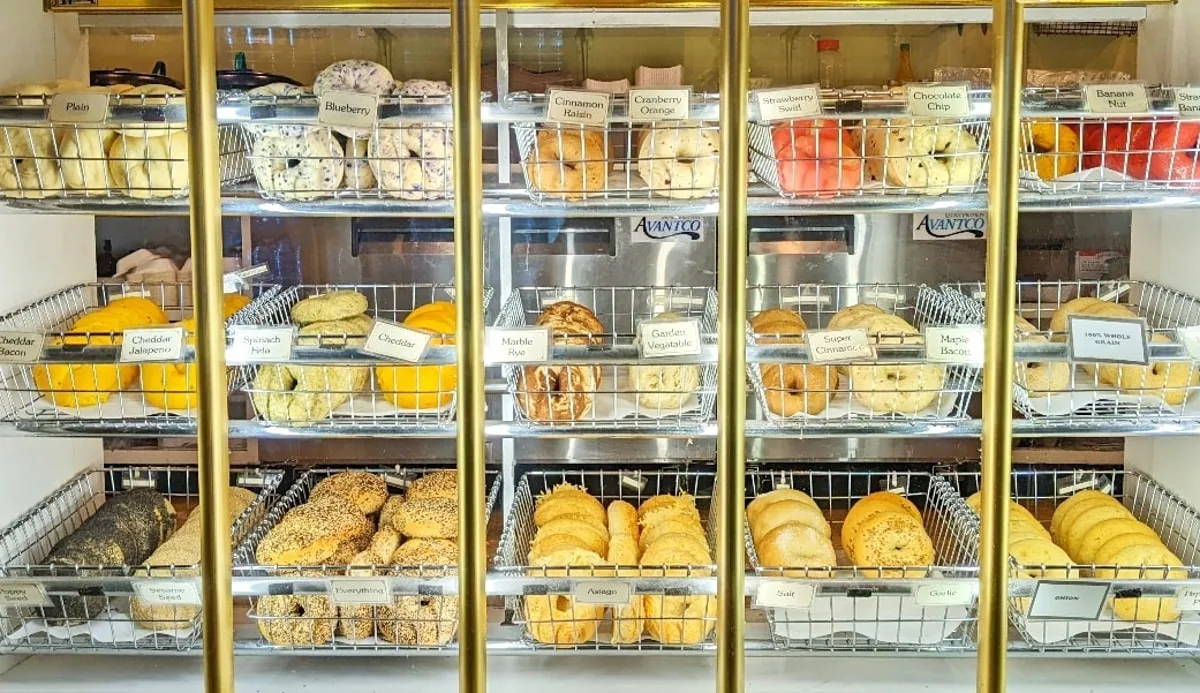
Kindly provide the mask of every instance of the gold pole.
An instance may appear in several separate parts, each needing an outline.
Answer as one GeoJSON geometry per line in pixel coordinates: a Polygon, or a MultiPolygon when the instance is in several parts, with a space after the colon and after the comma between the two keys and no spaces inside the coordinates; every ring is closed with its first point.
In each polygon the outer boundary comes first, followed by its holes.
{"type": "Polygon", "coordinates": [[[995,0],[993,15],[993,64],[990,181],[988,207],[990,233],[987,243],[986,296],[986,344],[984,368],[982,458],[982,520],[977,688],[981,693],[1002,693],[1006,688],[1008,541],[1008,526],[1012,446],[1013,329],[1014,324],[1018,218],[1018,179],[1020,148],[1021,93],[1024,73],[1024,21],[1021,0],[995,0]]]}
{"type": "Polygon", "coordinates": [[[485,496],[484,381],[483,349],[484,337],[484,284],[482,214],[482,132],[480,103],[481,37],[479,0],[453,0],[451,7],[451,44],[454,133],[455,282],[457,302],[458,388],[456,452],[459,476],[459,587],[460,591],[459,664],[459,689],[465,693],[486,691],[486,523],[483,500],[485,496]]]}
{"type": "Polygon", "coordinates": [[[738,693],[744,689],[744,624],[745,620],[743,531],[745,492],[745,341],[747,234],[747,89],[749,65],[749,0],[723,0],[720,11],[722,65],[720,75],[720,190],[718,222],[718,326],[717,475],[716,486],[719,524],[717,533],[718,599],[717,651],[717,693],[738,693]]]}
{"type": "Polygon", "coordinates": [[[203,637],[205,690],[209,693],[231,693],[233,689],[233,627],[231,533],[227,507],[229,473],[224,319],[223,312],[223,257],[216,117],[216,62],[213,0],[186,0],[183,4],[184,50],[190,175],[190,223],[195,315],[197,323],[196,352],[200,409],[197,424],[198,461],[200,473],[200,501],[205,510],[202,519],[202,557],[203,637]]]}

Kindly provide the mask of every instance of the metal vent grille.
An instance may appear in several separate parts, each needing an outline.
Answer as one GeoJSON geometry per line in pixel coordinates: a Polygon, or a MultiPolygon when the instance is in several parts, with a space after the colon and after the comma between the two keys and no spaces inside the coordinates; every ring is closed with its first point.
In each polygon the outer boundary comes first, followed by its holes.
{"type": "Polygon", "coordinates": [[[1138,23],[1133,21],[1090,22],[1068,21],[1066,22],[1051,22],[1034,24],[1034,33],[1038,35],[1067,35],[1129,37],[1138,35],[1138,23]]]}

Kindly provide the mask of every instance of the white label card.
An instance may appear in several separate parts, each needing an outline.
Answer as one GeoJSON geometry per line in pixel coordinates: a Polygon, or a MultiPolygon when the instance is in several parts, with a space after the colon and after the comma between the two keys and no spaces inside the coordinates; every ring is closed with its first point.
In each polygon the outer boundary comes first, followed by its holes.
{"type": "Polygon", "coordinates": [[[811,607],[816,591],[815,585],[789,581],[762,582],[756,592],[754,604],[755,608],[790,608],[805,609],[811,607]]]}
{"type": "Polygon", "coordinates": [[[1072,581],[1047,581],[1043,580],[1036,583],[1028,614],[1029,619],[1053,619],[1094,620],[1098,618],[1107,598],[1110,584],[1102,582],[1072,581]]]}
{"type": "Polygon", "coordinates": [[[46,607],[53,606],[42,585],[38,583],[31,583],[0,581],[0,607],[46,607]]]}
{"type": "Polygon", "coordinates": [[[1181,117],[1189,117],[1200,118],[1200,87],[1177,87],[1175,90],[1175,101],[1178,112],[1181,117]]]}
{"type": "Polygon", "coordinates": [[[936,213],[916,213],[912,217],[913,240],[976,240],[985,238],[987,233],[987,213],[962,212],[936,213]]]}
{"type": "Polygon", "coordinates": [[[231,343],[227,349],[226,356],[227,363],[238,364],[261,362],[286,361],[292,358],[293,346],[297,330],[295,326],[278,327],[238,326],[231,328],[231,343]]]}
{"type": "Polygon", "coordinates": [[[546,327],[528,327],[526,328],[489,328],[486,332],[486,344],[485,351],[491,363],[544,363],[550,359],[550,329],[546,327]]]}
{"type": "Polygon", "coordinates": [[[185,328],[175,327],[173,328],[150,328],[125,330],[122,337],[121,362],[153,362],[181,360],[185,337],[185,328]]]}
{"type": "Polygon", "coordinates": [[[433,335],[427,332],[416,330],[397,324],[377,319],[373,326],[361,351],[373,355],[405,362],[416,363],[422,359],[429,345],[433,335]]]}
{"type": "Polygon", "coordinates": [[[905,84],[905,95],[909,114],[913,116],[926,117],[959,118],[970,115],[970,108],[968,84],[964,83],[953,84],[905,84]]]}
{"type": "Polygon", "coordinates": [[[1148,355],[1144,320],[1140,318],[1096,318],[1071,315],[1069,319],[1069,338],[1071,359],[1078,362],[1098,362],[1148,365],[1148,355]]]}
{"type": "Polygon", "coordinates": [[[575,90],[552,89],[549,93],[546,118],[550,122],[570,125],[603,126],[608,122],[611,104],[611,95],[607,93],[575,90]]]}
{"type": "Polygon", "coordinates": [[[109,93],[64,93],[54,95],[51,99],[49,113],[49,121],[54,122],[87,124],[104,122],[108,118],[109,98],[109,93]]]}
{"type": "Polygon", "coordinates": [[[646,89],[642,88],[630,89],[628,93],[628,115],[631,122],[683,121],[689,119],[690,111],[691,89],[687,87],[672,88],[646,89]]]}
{"type": "Polygon", "coordinates": [[[1186,328],[1179,328],[1176,332],[1177,337],[1185,347],[1189,355],[1194,359],[1200,360],[1200,327],[1188,327],[1186,328]]]}
{"type": "Polygon", "coordinates": [[[378,109],[378,96],[371,94],[364,94],[352,92],[332,91],[322,94],[319,98],[318,121],[324,125],[363,128],[370,128],[376,122],[378,109]]]}
{"type": "Polygon", "coordinates": [[[331,602],[336,605],[388,605],[392,603],[392,598],[389,581],[385,578],[362,578],[360,579],[337,579],[329,581],[328,595],[331,602]]]}
{"type": "Polygon", "coordinates": [[[981,326],[932,326],[925,329],[926,356],[929,361],[953,364],[982,365],[984,358],[984,332],[981,326]]]}
{"type": "Polygon", "coordinates": [[[813,330],[805,333],[811,361],[815,363],[834,362],[875,359],[875,352],[865,331],[861,329],[850,329],[848,330],[813,330]]]}
{"type": "Polygon", "coordinates": [[[623,581],[587,581],[585,582],[574,582],[572,586],[571,595],[580,603],[592,604],[627,605],[631,603],[633,595],[631,583],[623,581]]]}
{"type": "Polygon", "coordinates": [[[1150,112],[1150,104],[1145,86],[1141,84],[1129,83],[1127,84],[1089,84],[1083,85],[1084,98],[1088,109],[1091,113],[1102,114],[1119,114],[1146,113],[1150,112]]]}
{"type": "Polygon", "coordinates": [[[645,320],[638,324],[638,344],[641,357],[645,359],[666,357],[697,356],[701,354],[702,342],[699,321],[695,319],[645,320]]]}
{"type": "Polygon", "coordinates": [[[968,606],[973,603],[975,595],[975,586],[967,582],[944,582],[919,583],[914,589],[913,598],[919,606],[968,606]]]}
{"type": "Polygon", "coordinates": [[[768,122],[814,117],[822,113],[819,85],[811,84],[801,86],[754,91],[753,95],[759,107],[759,121],[768,122]]]}
{"type": "Polygon", "coordinates": [[[1176,600],[1176,607],[1182,611],[1200,611],[1200,587],[1183,587],[1178,590],[1176,600]]]}
{"type": "Polygon", "coordinates": [[[28,363],[41,357],[45,341],[45,336],[39,333],[23,332],[0,332],[0,363],[28,363]]]}
{"type": "Polygon", "coordinates": [[[200,606],[202,602],[198,582],[194,580],[147,580],[132,582],[137,599],[148,605],[165,606],[200,606]]]}

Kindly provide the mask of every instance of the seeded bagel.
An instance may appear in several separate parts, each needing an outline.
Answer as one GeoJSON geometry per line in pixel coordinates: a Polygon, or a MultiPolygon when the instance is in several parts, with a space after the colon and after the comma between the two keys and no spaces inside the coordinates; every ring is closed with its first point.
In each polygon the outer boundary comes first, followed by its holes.
{"type": "Polygon", "coordinates": [[[332,475],[319,482],[310,492],[310,502],[318,500],[322,497],[331,494],[339,495],[351,501],[365,515],[373,514],[381,509],[388,496],[388,489],[385,481],[377,475],[367,472],[350,471],[332,475]]]}
{"type": "Polygon", "coordinates": [[[328,293],[299,300],[291,309],[291,316],[293,321],[302,325],[323,321],[342,320],[363,314],[368,309],[368,301],[364,295],[356,291],[333,291],[328,293]]]}

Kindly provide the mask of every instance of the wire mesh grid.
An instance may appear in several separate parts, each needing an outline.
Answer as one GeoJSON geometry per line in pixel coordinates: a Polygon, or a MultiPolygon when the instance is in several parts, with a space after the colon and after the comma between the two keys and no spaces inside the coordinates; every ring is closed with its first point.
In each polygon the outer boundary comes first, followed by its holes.
{"type": "MultiPolygon", "coordinates": [[[[583,428],[619,421],[629,427],[657,427],[709,421],[712,417],[716,386],[716,365],[709,363],[677,363],[657,365],[649,359],[630,358],[630,365],[583,364],[566,358],[541,365],[502,367],[510,393],[515,397],[517,422],[583,428]]],[[[698,320],[702,343],[715,345],[716,293],[710,287],[518,287],[507,297],[497,322],[499,329],[538,325],[544,313],[556,304],[570,302],[588,309],[604,330],[591,333],[585,323],[553,320],[544,324],[552,329],[554,345],[587,346],[589,353],[636,345],[639,323],[656,318],[677,317],[698,320]]]]}
{"type": "MultiPolygon", "coordinates": [[[[1056,563],[1024,564],[1010,556],[1012,578],[1067,582],[1078,580],[1108,588],[1098,618],[1046,619],[1028,617],[1033,599],[1025,596],[1009,596],[1010,616],[1028,647],[1041,651],[1081,651],[1103,653],[1182,654],[1200,652],[1200,612],[1180,609],[1186,606],[1174,598],[1177,588],[1172,581],[1187,585],[1195,594],[1200,581],[1200,513],[1154,480],[1139,472],[1113,469],[1017,468],[1012,475],[1012,499],[1048,529],[1055,509],[1074,494],[1084,490],[1099,491],[1119,500],[1125,509],[1156,534],[1161,543],[1181,561],[1179,566],[1156,565],[1152,560],[1140,565],[1107,565],[1091,563],[1056,563]]],[[[956,471],[941,475],[964,498],[980,490],[980,474],[976,471],[956,471]]],[[[969,545],[978,547],[979,517],[967,508],[976,533],[969,545]]],[[[1054,543],[1061,546],[1063,539],[1055,538],[1054,543]]]]}
{"type": "Polygon", "coordinates": [[[810,353],[795,362],[752,362],[747,370],[763,416],[775,427],[804,429],[850,427],[863,425],[902,426],[918,422],[955,421],[966,417],[970,396],[978,389],[980,369],[973,366],[940,364],[925,359],[923,330],[927,327],[961,324],[958,314],[940,292],[924,285],[884,284],[858,285],[798,284],[749,286],[747,298],[751,320],[766,321],[748,325],[748,345],[804,345],[806,330],[865,328],[865,324],[848,323],[857,311],[894,316],[884,328],[867,334],[877,353],[875,361],[828,364],[812,362],[810,353]],[[806,324],[797,330],[793,324],[782,325],[770,318],[789,312],[806,324]],[[894,350],[905,350],[903,354],[888,356],[894,350]]]}
{"type": "MultiPolygon", "coordinates": [[[[415,427],[440,427],[454,420],[458,369],[455,365],[398,365],[360,360],[361,365],[302,365],[298,363],[256,363],[239,367],[241,381],[259,419],[276,422],[350,426],[372,423],[385,426],[399,423],[415,427]]],[[[295,341],[296,353],[324,349],[342,350],[364,346],[375,319],[407,324],[410,328],[432,333],[430,347],[454,344],[452,309],[447,307],[435,328],[417,320],[414,311],[434,310],[429,305],[454,301],[453,284],[357,284],[353,285],[299,285],[281,290],[277,295],[257,303],[238,319],[243,324],[278,326],[293,325],[292,309],[299,301],[335,292],[357,292],[366,298],[367,313],[307,324],[299,329],[295,341]]],[[[487,288],[484,297],[485,310],[490,301],[492,290],[487,288]]]]}
{"type": "Polygon", "coordinates": [[[498,548],[495,567],[503,573],[539,579],[524,587],[525,596],[507,598],[507,607],[512,613],[512,623],[525,629],[522,642],[531,649],[595,651],[604,649],[645,650],[712,649],[716,618],[716,599],[697,586],[696,579],[714,576],[714,530],[712,491],[715,477],[711,471],[673,470],[539,470],[526,473],[518,484],[498,548]],[[690,494],[704,522],[709,564],[615,565],[530,566],[528,558],[538,529],[533,518],[538,496],[561,484],[571,484],[581,488],[603,505],[622,499],[637,508],[653,496],[690,494]],[[624,605],[585,604],[572,595],[573,579],[606,578],[606,585],[642,578],[659,578],[657,590],[629,585],[630,601],[624,605]]]}
{"type": "Polygon", "coordinates": [[[959,651],[974,648],[974,589],[978,573],[969,513],[950,484],[926,472],[890,471],[794,470],[775,467],[748,470],[746,480],[747,502],[777,489],[794,489],[807,493],[820,508],[831,528],[830,542],[836,547],[837,565],[808,567],[763,566],[748,521],[744,537],[750,564],[757,575],[813,585],[813,600],[807,608],[759,608],[766,613],[775,646],[790,649],[841,651],[899,651],[910,650],[959,651]],[[922,524],[933,544],[935,559],[931,566],[857,565],[843,539],[843,524],[850,509],[867,495],[880,491],[898,493],[920,508],[922,524]],[[957,594],[959,602],[925,601],[922,595],[931,591],[957,594]]]}
{"type": "MultiPolygon", "coordinates": [[[[429,562],[418,564],[351,564],[351,560],[372,541],[369,535],[352,550],[346,549],[344,563],[321,565],[270,565],[257,563],[256,553],[260,544],[290,511],[309,502],[313,488],[324,479],[345,471],[367,472],[379,475],[389,485],[390,499],[398,499],[410,483],[424,475],[454,467],[413,467],[398,465],[390,467],[321,468],[304,471],[261,522],[250,531],[234,553],[235,575],[270,580],[269,594],[249,598],[249,617],[257,624],[259,637],[251,641],[239,641],[237,646],[254,649],[338,651],[400,649],[443,650],[451,648],[458,629],[458,596],[445,596],[435,581],[457,576],[457,550],[446,553],[425,552],[429,562]],[[393,596],[381,604],[342,603],[330,596],[330,578],[381,579],[393,596]],[[396,593],[386,578],[418,580],[417,592],[396,593]]],[[[488,471],[488,492],[485,500],[485,518],[490,518],[501,489],[500,474],[488,471]]],[[[369,518],[372,529],[387,510],[386,506],[369,518]]],[[[457,544],[457,538],[429,541],[450,548],[457,544]]],[[[457,501],[445,501],[456,506],[452,523],[457,521],[457,501]]],[[[313,542],[322,541],[314,529],[313,542]]]]}
{"type": "MultiPolygon", "coordinates": [[[[1200,368],[1184,346],[1186,329],[1200,325],[1200,301],[1190,295],[1146,282],[1124,280],[1106,281],[1038,281],[1018,282],[1018,323],[1015,337],[1018,349],[1061,346],[1043,361],[1019,363],[1014,376],[1014,406],[1032,422],[1069,419],[1092,426],[1107,421],[1143,422],[1188,419],[1200,416],[1200,368]],[[1157,350],[1149,366],[1070,362],[1066,313],[1082,314],[1083,304],[1071,301],[1098,298],[1124,308],[1107,308],[1117,317],[1136,315],[1146,320],[1147,344],[1157,350]]],[[[982,325],[985,294],[982,282],[943,286],[962,318],[982,325]]],[[[1101,312],[1091,317],[1106,317],[1101,312]]]]}
{"type": "Polygon", "coordinates": [[[1063,22],[1041,22],[1033,25],[1035,34],[1042,35],[1108,36],[1113,37],[1123,37],[1138,36],[1138,21],[1116,21],[1100,22],[1078,21],[1065,21],[1063,22]]]}
{"type": "MultiPolygon", "coordinates": [[[[0,652],[149,650],[174,651],[200,648],[199,565],[199,522],[184,522],[198,512],[200,474],[195,467],[145,466],[112,466],[79,474],[0,533],[0,572],[8,598],[14,591],[46,598],[42,606],[0,606],[0,652]],[[141,554],[124,554],[125,563],[79,562],[79,551],[58,550],[75,532],[92,532],[87,540],[96,558],[117,556],[134,545],[141,554]],[[119,499],[130,500],[129,492],[154,492],[150,506],[126,506],[130,511],[115,519],[96,516],[99,510],[119,499]],[[163,594],[180,599],[174,603],[154,599],[163,594]],[[174,510],[168,514],[160,504],[164,496],[174,510]]],[[[230,474],[230,486],[250,490],[238,505],[244,508],[232,521],[232,543],[236,545],[265,514],[278,495],[281,471],[242,469],[230,474]]]]}
{"type": "MultiPolygon", "coordinates": [[[[7,421],[53,424],[68,421],[89,421],[99,426],[129,422],[172,424],[195,417],[198,410],[198,375],[195,362],[122,363],[119,358],[125,329],[180,326],[194,331],[190,323],[175,324],[192,318],[193,296],[191,283],[161,282],[81,283],[0,318],[0,330],[27,334],[24,339],[45,339],[43,351],[25,362],[0,365],[0,416],[7,421]],[[136,299],[137,307],[117,308],[122,299],[136,299]]],[[[246,289],[238,303],[227,297],[228,314],[241,303],[250,304],[252,298],[268,298],[277,288],[262,285],[246,289]]],[[[18,335],[5,336],[5,352],[15,345],[18,335]]],[[[231,369],[229,385],[231,389],[237,384],[231,369]]],[[[242,318],[235,312],[229,322],[242,318]]],[[[23,360],[10,352],[11,359],[23,360]]]]}

